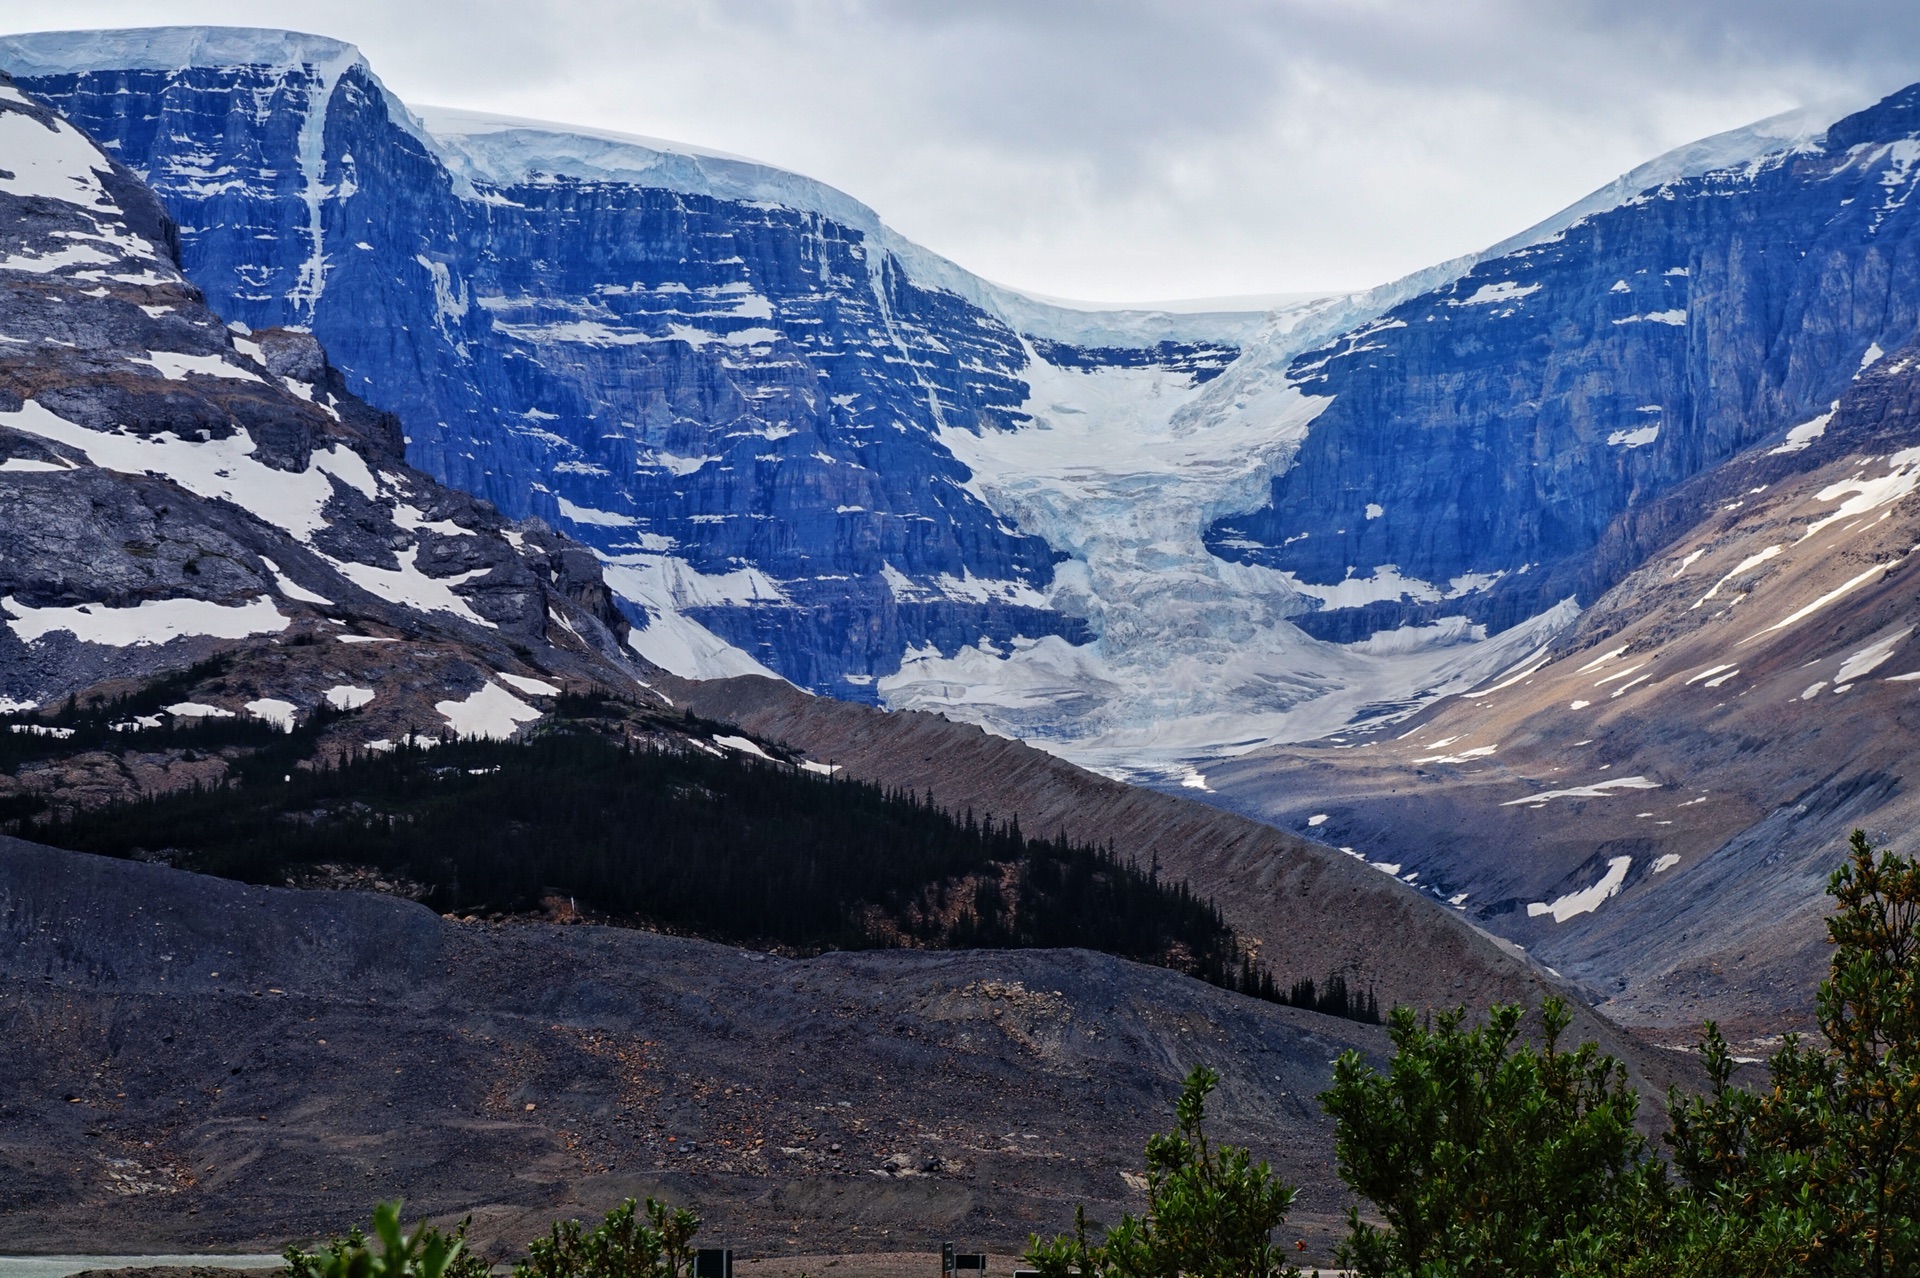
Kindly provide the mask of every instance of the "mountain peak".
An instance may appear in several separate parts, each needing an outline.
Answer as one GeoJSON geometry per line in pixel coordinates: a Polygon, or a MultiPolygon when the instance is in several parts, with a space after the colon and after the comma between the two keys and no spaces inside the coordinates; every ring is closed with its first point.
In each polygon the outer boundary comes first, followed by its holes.
{"type": "Polygon", "coordinates": [[[1920,134],[1920,84],[1914,84],[1887,96],[1873,105],[1837,121],[1828,129],[1827,138],[1830,150],[1843,151],[1864,143],[1882,143],[1900,140],[1920,134]]]}

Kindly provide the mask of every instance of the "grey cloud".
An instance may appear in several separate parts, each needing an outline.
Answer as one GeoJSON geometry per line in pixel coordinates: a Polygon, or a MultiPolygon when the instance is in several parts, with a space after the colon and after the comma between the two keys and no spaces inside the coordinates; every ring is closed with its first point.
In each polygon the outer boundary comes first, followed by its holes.
{"type": "Polygon", "coordinates": [[[1047,293],[1125,298],[1359,286],[1499,239],[1666,147],[1804,102],[1890,91],[1920,76],[1920,7],[1907,0],[1450,0],[644,0],[412,0],[0,0],[0,24],[12,28],[195,21],[290,24],[356,41],[401,95],[674,137],[757,156],[828,180],[869,202],[902,230],[983,273],[1047,293]]]}

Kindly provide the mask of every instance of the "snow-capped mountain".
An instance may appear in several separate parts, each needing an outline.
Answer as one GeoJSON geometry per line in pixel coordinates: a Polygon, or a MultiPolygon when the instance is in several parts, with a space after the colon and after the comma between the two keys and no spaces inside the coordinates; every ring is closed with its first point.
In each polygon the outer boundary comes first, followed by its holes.
{"type": "Polygon", "coordinates": [[[1044,306],[987,284],[888,233],[869,209],[821,184],[744,160],[666,144],[453,112],[429,113],[431,129],[388,95],[350,45],[284,33],[176,29],[13,39],[0,59],[154,185],[181,224],[182,260],[218,307],[249,324],[311,327],[358,390],[403,420],[413,461],[515,515],[538,514],[595,545],[637,625],[636,648],[689,675],[774,669],[805,685],[868,698],[906,650],[1049,636],[1085,643],[1086,620],[1050,603],[1057,551],[982,504],[938,434],[1019,425],[1036,340],[1058,361],[1152,368],[1183,387],[1215,374],[1237,353],[1231,341],[1258,317],[1097,315],[1044,306]]]}
{"type": "Polygon", "coordinates": [[[1596,601],[1542,662],[1430,709],[1405,727],[1352,740],[1271,748],[1207,768],[1221,802],[1325,841],[1456,909],[1587,987],[1609,1016],[1690,1041],[1701,1017],[1717,1016],[1750,1040],[1801,1026],[1829,962],[1824,887],[1854,827],[1908,856],[1916,849],[1913,710],[1920,669],[1920,617],[1913,577],[1920,519],[1920,341],[1857,366],[1834,410],[1776,435],[1642,507],[1606,553],[1638,567],[1596,601]]]}
{"type": "Polygon", "coordinates": [[[185,700],[171,711],[185,717],[252,715],[288,727],[321,705],[362,709],[363,740],[443,731],[504,737],[569,682],[638,696],[642,670],[618,643],[623,630],[591,554],[532,520],[516,527],[479,499],[444,488],[404,464],[395,421],[352,397],[311,334],[227,327],[175,264],[175,230],[155,197],[84,134],[11,85],[0,84],[0,712],[26,711],[101,686],[127,688],[216,652],[228,653],[220,702],[185,700]]]}
{"type": "Polygon", "coordinates": [[[179,221],[186,271],[225,312],[251,324],[311,327],[359,394],[402,419],[415,464],[518,515],[537,514],[593,546],[635,626],[633,647],[673,671],[702,676],[766,669],[834,695],[944,711],[1117,770],[1204,786],[1194,762],[1403,715],[1535,655],[1624,568],[1592,558],[1611,519],[1833,397],[1839,376],[1811,366],[1851,358],[1901,325],[1916,291],[1900,267],[1906,166],[1899,118],[1857,116],[1825,137],[1817,114],[1782,117],[1665,155],[1510,241],[1364,294],[1300,301],[1267,314],[1090,313],[996,287],[898,236],[851,196],[777,168],[674,143],[398,103],[350,45],[286,32],[178,28],[10,37],[0,61],[150,181],[179,221]],[[1886,300],[1847,314],[1767,300],[1884,268],[1886,300]]]}

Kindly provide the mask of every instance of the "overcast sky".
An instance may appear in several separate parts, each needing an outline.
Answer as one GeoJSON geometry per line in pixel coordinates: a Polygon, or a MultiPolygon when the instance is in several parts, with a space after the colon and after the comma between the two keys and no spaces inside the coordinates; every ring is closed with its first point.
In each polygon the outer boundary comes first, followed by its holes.
{"type": "Polygon", "coordinates": [[[898,230],[985,276],[1048,295],[1124,301],[1363,287],[1504,238],[1667,147],[1806,103],[1873,99],[1920,78],[1920,5],[1908,0],[704,0],[0,0],[0,27],[10,31],[171,23],[279,24],[354,41],[402,99],[500,111],[683,140],[755,157],[830,182],[872,205],[898,230]]]}

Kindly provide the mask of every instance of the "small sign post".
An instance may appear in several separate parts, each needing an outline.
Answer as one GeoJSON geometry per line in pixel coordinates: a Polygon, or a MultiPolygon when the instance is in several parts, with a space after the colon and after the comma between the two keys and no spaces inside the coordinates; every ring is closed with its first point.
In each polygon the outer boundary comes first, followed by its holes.
{"type": "Polygon", "coordinates": [[[733,1262],[731,1249],[703,1248],[696,1251],[692,1278],[733,1278],[733,1262]]]}

